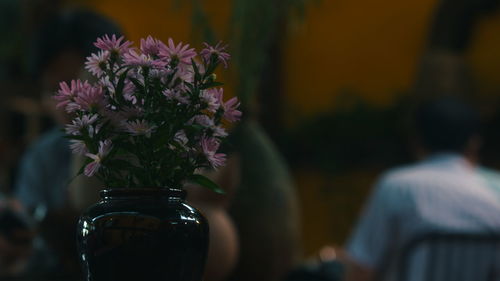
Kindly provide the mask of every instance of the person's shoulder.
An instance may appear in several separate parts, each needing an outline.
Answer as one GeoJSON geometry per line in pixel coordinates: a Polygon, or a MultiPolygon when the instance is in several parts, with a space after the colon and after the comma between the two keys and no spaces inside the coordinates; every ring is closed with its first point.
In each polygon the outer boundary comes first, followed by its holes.
{"type": "Polygon", "coordinates": [[[53,128],[40,135],[39,137],[33,144],[34,146],[38,146],[42,147],[54,145],[54,143],[59,143],[64,141],[64,135],[61,130],[60,128],[53,128]]]}
{"type": "Polygon", "coordinates": [[[59,128],[54,128],[47,131],[38,137],[30,146],[33,149],[45,149],[56,146],[63,143],[66,143],[67,141],[64,137],[63,133],[62,132],[59,128]]]}
{"type": "Polygon", "coordinates": [[[494,169],[482,166],[480,166],[477,168],[477,172],[481,175],[486,176],[489,178],[494,179],[500,181],[500,172],[494,169]]]}
{"type": "Polygon", "coordinates": [[[415,164],[410,164],[396,167],[389,170],[382,174],[379,180],[379,183],[386,184],[392,184],[406,182],[412,182],[422,178],[422,174],[426,172],[426,168],[418,163],[415,164]]]}
{"type": "Polygon", "coordinates": [[[500,172],[496,170],[482,166],[481,166],[477,168],[477,173],[485,180],[488,185],[489,186],[494,188],[494,190],[500,193],[500,172]]]}
{"type": "Polygon", "coordinates": [[[49,130],[38,137],[35,141],[31,143],[27,149],[25,157],[34,157],[42,155],[57,153],[59,150],[68,149],[68,141],[62,136],[64,136],[59,128],[55,128],[49,130]]]}

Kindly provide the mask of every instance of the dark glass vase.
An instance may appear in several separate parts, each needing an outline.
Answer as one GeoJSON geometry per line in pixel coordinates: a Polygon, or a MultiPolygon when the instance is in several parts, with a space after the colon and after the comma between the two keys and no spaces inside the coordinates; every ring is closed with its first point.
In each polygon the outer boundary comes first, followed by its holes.
{"type": "Polygon", "coordinates": [[[182,190],[170,189],[110,189],[101,192],[101,201],[91,207],[79,218],[77,238],[80,258],[87,281],[125,281],[130,280],[167,281],[201,281],[206,260],[208,245],[208,224],[206,220],[199,212],[184,201],[186,193],[182,190]]]}

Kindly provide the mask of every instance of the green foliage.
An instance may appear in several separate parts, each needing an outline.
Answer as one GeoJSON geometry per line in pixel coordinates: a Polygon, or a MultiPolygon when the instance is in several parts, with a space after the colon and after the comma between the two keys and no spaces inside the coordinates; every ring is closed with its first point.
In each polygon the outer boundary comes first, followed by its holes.
{"type": "MultiPolygon", "coordinates": [[[[233,0],[231,18],[229,25],[229,41],[236,72],[236,78],[238,82],[237,93],[246,112],[253,109],[254,96],[261,83],[263,70],[267,62],[270,58],[269,50],[277,36],[285,28],[290,16],[303,15],[307,3],[314,0],[233,0]]],[[[192,17],[193,29],[198,30],[201,34],[204,41],[214,43],[214,32],[209,22],[207,14],[203,10],[203,0],[191,0],[193,7],[193,13],[192,17]]],[[[175,3],[180,4],[179,0],[175,3]]],[[[209,4],[206,0],[205,4],[209,4]]]]}
{"type": "Polygon", "coordinates": [[[350,92],[346,92],[340,95],[335,103],[336,107],[330,111],[318,114],[310,118],[302,118],[302,123],[283,133],[278,139],[279,146],[289,162],[296,167],[313,167],[329,174],[334,174],[361,167],[385,167],[410,161],[411,157],[410,148],[408,144],[408,137],[410,130],[410,118],[414,101],[405,96],[390,106],[375,106],[363,100],[360,96],[350,92]]]}
{"type": "Polygon", "coordinates": [[[291,11],[296,9],[303,10],[307,0],[278,0],[274,1],[264,0],[233,0],[231,24],[231,40],[234,62],[238,72],[239,83],[238,94],[244,106],[250,107],[257,90],[261,82],[263,69],[270,58],[268,52],[279,32],[283,32],[287,21],[291,11]]]}
{"type": "Polygon", "coordinates": [[[192,182],[198,184],[211,190],[217,193],[221,194],[225,194],[224,190],[221,189],[218,185],[208,178],[202,175],[198,174],[194,174],[187,179],[191,181],[192,182]]]}

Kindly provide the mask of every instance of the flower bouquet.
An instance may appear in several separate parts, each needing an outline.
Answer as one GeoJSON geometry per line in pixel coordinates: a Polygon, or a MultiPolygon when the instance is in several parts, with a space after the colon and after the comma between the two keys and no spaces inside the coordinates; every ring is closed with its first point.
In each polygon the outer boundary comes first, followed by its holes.
{"type": "Polygon", "coordinates": [[[227,135],[226,127],[241,119],[237,97],[224,101],[221,83],[216,81],[215,69],[221,64],[226,67],[230,56],[220,43],[214,46],[207,45],[198,55],[189,45],[174,43],[170,38],[167,44],[151,37],[141,40],[139,49],[132,47],[132,43],[121,38],[105,36],[96,40],[95,46],[101,50],[87,58],[86,68],[96,79],[95,83],[77,80],[70,83],[62,82],[55,96],[59,107],[63,108],[74,118],[65,128],[73,152],[85,156],[85,162],[78,174],[97,177],[105,184],[106,189],[101,192],[101,201],[87,209],[80,218],[78,225],[78,240],[79,254],[87,280],[100,281],[148,280],[201,281],[208,247],[208,223],[201,213],[184,201],[186,194],[182,187],[189,180],[218,192],[223,192],[216,184],[199,173],[200,169],[221,167],[225,161],[225,154],[219,152],[220,144],[227,135]]]}
{"type": "Polygon", "coordinates": [[[66,134],[73,152],[87,157],[79,174],[98,177],[108,188],[131,187],[160,187],[181,188],[187,179],[219,192],[217,185],[196,172],[203,168],[217,168],[224,165],[226,155],[218,152],[221,142],[227,135],[225,126],[240,119],[242,113],[238,110],[239,102],[235,97],[224,102],[222,84],[216,80],[215,70],[220,63],[226,67],[230,56],[221,44],[211,46],[205,43],[205,48],[198,54],[186,44],[175,44],[171,38],[167,44],[151,37],[141,40],[139,49],[133,48],[132,43],[114,35],[110,37],[106,35],[94,42],[99,51],[87,58],[86,68],[96,79],[95,83],[77,80],[70,83],[62,82],[55,96],[59,106],[75,117],[66,127],[66,134]]]}

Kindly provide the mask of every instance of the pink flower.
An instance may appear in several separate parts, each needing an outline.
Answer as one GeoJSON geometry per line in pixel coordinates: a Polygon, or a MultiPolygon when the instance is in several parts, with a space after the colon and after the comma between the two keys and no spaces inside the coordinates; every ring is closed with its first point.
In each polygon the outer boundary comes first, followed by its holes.
{"type": "MultiPolygon", "coordinates": [[[[168,145],[171,150],[179,150],[179,147],[183,149],[184,151],[185,152],[194,149],[187,145],[189,141],[184,131],[183,130],[179,130],[174,136],[173,141],[177,144],[170,144],[168,145]]],[[[186,155],[185,153],[182,155],[186,155]]]]}
{"type": "Polygon", "coordinates": [[[188,141],[188,139],[184,131],[182,130],[181,130],[177,132],[174,137],[174,141],[178,142],[180,144],[183,146],[187,145],[188,141]]]}
{"type": "Polygon", "coordinates": [[[84,115],[80,118],[81,117],[78,117],[73,120],[72,119],[72,124],[70,124],[66,125],[66,133],[70,135],[81,135],[81,130],[90,126],[98,119],[98,116],[99,115],[95,114],[91,116],[89,115],[84,115]]]}
{"type": "Polygon", "coordinates": [[[185,151],[193,150],[194,149],[187,145],[189,141],[184,131],[183,130],[179,130],[174,136],[173,140],[176,144],[177,145],[171,144],[169,144],[169,148],[172,150],[179,150],[179,146],[180,147],[185,151]]]}
{"type": "Polygon", "coordinates": [[[227,68],[227,62],[230,58],[230,55],[224,50],[228,47],[226,46],[228,45],[222,46],[222,42],[218,42],[215,46],[210,46],[209,44],[205,43],[204,42],[205,48],[200,52],[200,56],[201,55],[207,64],[210,61],[212,56],[216,56],[218,62],[222,62],[223,63],[225,68],[227,68]]]}
{"type": "Polygon", "coordinates": [[[241,111],[237,110],[240,104],[237,98],[238,97],[234,97],[229,100],[223,105],[224,109],[224,117],[227,121],[232,122],[233,122],[237,121],[241,119],[242,113],[241,111]]]}
{"type": "Polygon", "coordinates": [[[219,101],[217,97],[214,92],[214,90],[217,91],[216,89],[210,89],[208,90],[202,91],[201,96],[202,101],[204,101],[207,105],[207,110],[213,113],[214,113],[219,109],[220,105],[219,101]]]}
{"type": "Polygon", "coordinates": [[[139,107],[124,107],[121,113],[126,119],[133,118],[137,117],[143,114],[143,109],[139,107]]]}
{"type": "Polygon", "coordinates": [[[65,82],[60,82],[60,88],[54,97],[54,99],[59,103],[55,106],[58,108],[62,107],[66,107],[66,110],[70,112],[67,107],[70,103],[74,101],[74,100],[80,92],[87,91],[91,86],[87,81],[83,82],[79,80],[72,80],[70,86],[65,82]]]}
{"type": "Polygon", "coordinates": [[[70,140],[70,147],[73,153],[76,154],[80,155],[84,155],[88,153],[88,150],[84,142],[80,140],[70,140]]]}
{"type": "Polygon", "coordinates": [[[111,83],[109,76],[103,76],[97,81],[97,85],[98,85],[104,89],[102,90],[106,90],[113,94],[114,90],[114,86],[113,83],[111,83]]]}
{"type": "Polygon", "coordinates": [[[228,134],[224,128],[220,126],[215,126],[211,128],[212,131],[212,135],[215,137],[227,137],[228,135],[228,134]]]}
{"type": "Polygon", "coordinates": [[[193,117],[188,123],[195,124],[197,124],[205,127],[210,128],[214,126],[214,122],[212,119],[205,115],[197,115],[193,117]]]}
{"type": "Polygon", "coordinates": [[[210,138],[204,137],[201,140],[201,147],[203,152],[207,159],[207,160],[213,168],[217,168],[223,166],[225,163],[226,159],[226,155],[222,153],[216,153],[219,148],[220,144],[218,140],[214,138],[210,138]]]}
{"type": "Polygon", "coordinates": [[[221,88],[214,92],[215,97],[216,96],[223,111],[223,116],[226,120],[230,122],[234,122],[240,120],[242,115],[241,111],[237,110],[240,104],[237,98],[235,97],[232,98],[225,103],[224,104],[223,97],[223,89],[221,88]]]}
{"type": "Polygon", "coordinates": [[[182,104],[189,104],[189,99],[183,92],[176,90],[167,89],[163,91],[163,93],[168,100],[173,100],[178,102],[182,104]]]}
{"type": "Polygon", "coordinates": [[[132,42],[128,41],[121,42],[124,40],[124,36],[120,36],[117,40],[116,35],[112,34],[111,39],[108,35],[104,35],[103,37],[98,38],[94,45],[98,48],[105,51],[109,51],[111,53],[123,54],[127,52],[129,49],[130,45],[132,45],[132,42]]]}
{"type": "Polygon", "coordinates": [[[133,95],[136,89],[134,84],[128,80],[125,80],[124,84],[123,93],[124,97],[125,95],[129,95],[129,96],[133,95]]]}
{"type": "Polygon", "coordinates": [[[188,120],[188,124],[195,124],[200,125],[208,129],[210,135],[216,137],[225,137],[228,135],[225,129],[219,126],[216,126],[213,119],[212,119],[206,115],[198,115],[194,117],[189,121],[188,120]]]}
{"type": "Polygon", "coordinates": [[[110,56],[110,54],[108,51],[104,51],[100,50],[96,55],[95,53],[88,57],[87,56],[87,60],[85,64],[85,69],[86,69],[95,76],[98,77],[102,76],[107,67],[107,62],[110,56]]]}
{"type": "Polygon", "coordinates": [[[84,170],[84,174],[89,177],[93,176],[100,168],[102,164],[101,164],[104,158],[108,155],[112,148],[112,143],[109,139],[104,141],[100,141],[99,146],[98,153],[96,154],[86,153],[85,155],[93,160],[91,163],[87,164],[84,170]]]}
{"type": "Polygon", "coordinates": [[[77,96],[75,97],[74,102],[69,103],[66,109],[70,112],[77,110],[83,110],[91,112],[95,112],[104,109],[106,105],[106,101],[104,95],[102,87],[91,87],[79,92],[77,96]]]}
{"type": "Polygon", "coordinates": [[[182,44],[182,42],[177,45],[174,44],[173,40],[169,37],[168,44],[165,49],[161,49],[160,52],[161,55],[167,57],[173,62],[175,62],[175,64],[180,63],[187,65],[191,65],[191,59],[196,56],[196,52],[195,52],[194,48],[189,48],[189,44],[182,44]]]}
{"type": "Polygon", "coordinates": [[[178,67],[177,68],[177,72],[175,73],[175,77],[174,79],[178,78],[185,82],[189,83],[193,83],[194,79],[194,73],[192,69],[186,65],[182,65],[178,67]]]}
{"type": "Polygon", "coordinates": [[[152,133],[154,132],[157,127],[158,126],[148,124],[148,122],[144,120],[138,121],[140,120],[135,120],[137,121],[124,122],[123,126],[125,131],[135,136],[143,135],[150,139],[152,133]]]}
{"type": "Polygon", "coordinates": [[[172,73],[173,72],[169,69],[165,68],[155,68],[150,70],[149,76],[153,78],[157,78],[161,79],[162,82],[166,82],[165,81],[168,75],[172,73]]]}
{"type": "Polygon", "coordinates": [[[165,44],[159,40],[151,37],[152,36],[149,36],[145,39],[141,39],[140,42],[140,48],[143,54],[149,55],[152,56],[158,56],[160,52],[160,50],[164,50],[167,48],[165,44]]]}
{"type": "Polygon", "coordinates": [[[122,129],[125,121],[126,120],[130,118],[135,118],[139,116],[141,112],[139,108],[124,107],[121,111],[111,110],[107,109],[102,112],[103,115],[106,120],[110,122],[110,124],[116,128],[122,129]]]}
{"type": "Polygon", "coordinates": [[[134,66],[146,67],[161,68],[165,67],[167,64],[167,62],[163,60],[159,59],[154,59],[152,56],[144,54],[140,54],[133,50],[129,50],[129,52],[124,54],[123,60],[125,65],[134,66]]]}

